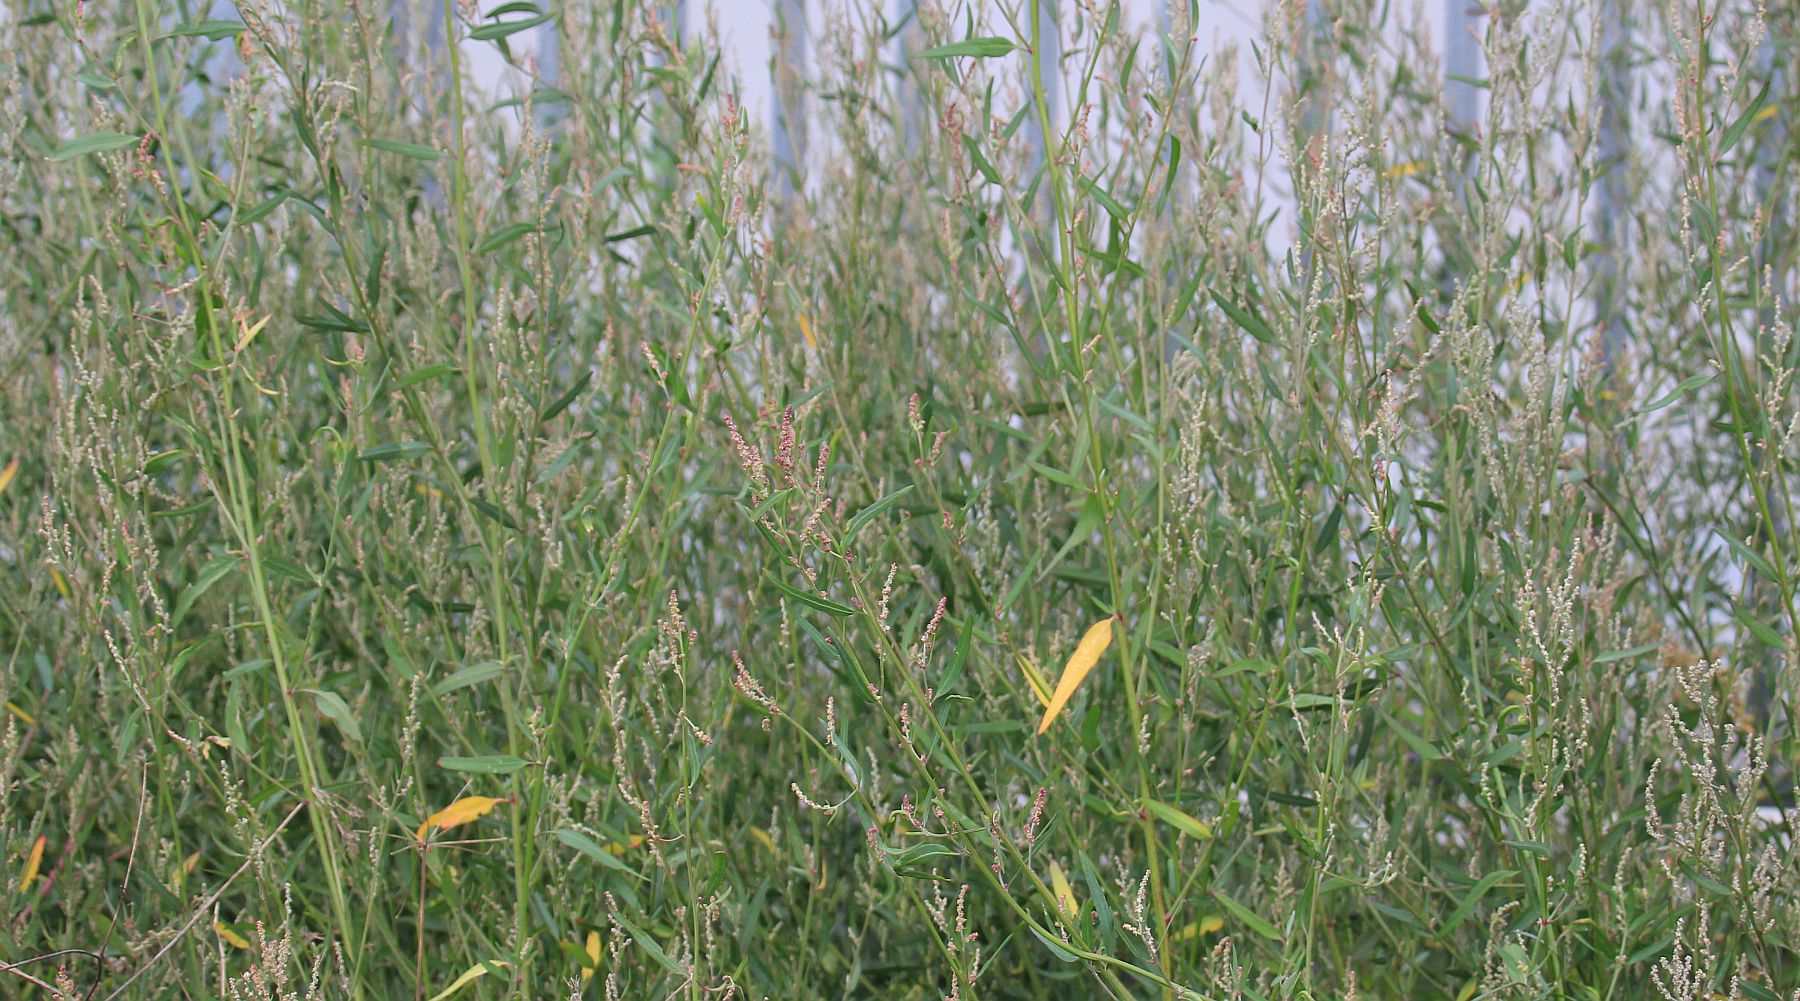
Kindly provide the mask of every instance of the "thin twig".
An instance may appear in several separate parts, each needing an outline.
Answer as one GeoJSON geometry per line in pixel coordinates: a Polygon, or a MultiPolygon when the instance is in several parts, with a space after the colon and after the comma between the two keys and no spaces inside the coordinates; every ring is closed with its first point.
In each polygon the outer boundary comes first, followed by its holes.
{"type": "Polygon", "coordinates": [[[273,831],[249,855],[236,871],[206,899],[170,941],[168,942],[111,993],[103,1001],[115,1001],[138,979],[170,951],[200,919],[210,912],[213,905],[226,891],[255,861],[307,804],[304,800],[297,804],[273,831]]]}
{"type": "Polygon", "coordinates": [[[95,980],[83,997],[84,1001],[90,1001],[105,975],[105,952],[117,925],[118,918],[128,894],[141,832],[141,827],[147,799],[148,763],[142,760],[139,805],[133,831],[133,837],[127,859],[127,869],[121,884],[120,896],[112,909],[107,930],[100,942],[99,949],[95,954],[96,962],[95,980]]]}
{"type": "Polygon", "coordinates": [[[27,981],[53,994],[57,993],[57,988],[30,974],[23,971],[20,967],[33,962],[70,952],[85,952],[85,950],[58,950],[57,952],[28,958],[17,964],[11,964],[0,961],[0,972],[10,973],[27,981]]]}

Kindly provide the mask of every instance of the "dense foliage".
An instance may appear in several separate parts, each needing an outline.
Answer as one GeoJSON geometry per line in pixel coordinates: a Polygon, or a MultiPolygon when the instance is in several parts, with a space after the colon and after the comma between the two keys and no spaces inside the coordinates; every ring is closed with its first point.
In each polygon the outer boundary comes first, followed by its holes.
{"type": "Polygon", "coordinates": [[[781,122],[747,105],[704,24],[679,37],[657,3],[390,4],[372,0],[8,2],[0,22],[0,560],[0,995],[76,998],[1043,998],[1800,998],[1800,869],[1793,851],[1800,563],[1796,523],[1795,3],[1506,2],[1477,12],[1482,68],[1444,78],[1436,28],[1386,0],[1277,0],[1253,48],[1214,47],[1212,5],[1144,22],[1101,0],[924,3],[904,18],[857,3],[812,11],[809,59],[774,61],[781,122]],[[1085,633],[1092,637],[1047,728],[1045,705],[1085,633]]]}

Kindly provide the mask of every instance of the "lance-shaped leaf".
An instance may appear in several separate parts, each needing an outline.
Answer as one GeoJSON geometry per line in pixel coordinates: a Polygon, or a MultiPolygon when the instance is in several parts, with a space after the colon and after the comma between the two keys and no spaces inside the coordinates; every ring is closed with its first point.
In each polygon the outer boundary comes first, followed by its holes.
{"type": "Polygon", "coordinates": [[[1111,642],[1115,617],[1107,617],[1090,627],[1067,662],[1037,730],[1042,735],[1065,707],[1081,683],[1092,670],[1111,642]]]}
{"type": "Polygon", "coordinates": [[[235,949],[244,950],[250,949],[251,945],[248,939],[228,925],[215,919],[214,926],[215,931],[222,940],[235,949]]]}
{"type": "Polygon", "coordinates": [[[492,969],[511,966],[507,961],[489,959],[473,965],[454,980],[444,990],[433,996],[432,1001],[443,1001],[455,994],[472,981],[488,974],[492,969]]]}
{"type": "Polygon", "coordinates": [[[445,830],[478,819],[491,811],[505,799],[477,796],[471,796],[459,799],[426,818],[417,830],[417,838],[423,841],[428,830],[434,828],[445,830]]]}
{"type": "Polygon", "coordinates": [[[47,839],[47,835],[40,835],[33,844],[23,868],[19,883],[19,892],[24,893],[29,891],[40,870],[47,839]]]}
{"type": "Polygon", "coordinates": [[[1079,915],[1080,907],[1068,878],[1058,863],[1053,860],[1049,865],[1049,875],[1052,891],[1059,908],[1066,919],[1073,919],[1079,915]]]}
{"type": "Polygon", "coordinates": [[[587,965],[582,966],[580,970],[581,979],[584,983],[592,977],[600,963],[600,939],[597,931],[589,931],[586,937],[585,946],[583,951],[587,958],[587,965]]]}

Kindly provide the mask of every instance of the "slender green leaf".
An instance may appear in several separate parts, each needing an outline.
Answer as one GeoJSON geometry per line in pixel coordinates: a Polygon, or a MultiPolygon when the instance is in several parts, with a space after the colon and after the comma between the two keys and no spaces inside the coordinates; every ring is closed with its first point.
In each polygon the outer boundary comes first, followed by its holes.
{"type": "Polygon", "coordinates": [[[469,757],[447,756],[438,758],[438,765],[447,770],[466,773],[489,774],[509,774],[523,769],[529,763],[517,756],[500,754],[469,757]]]}
{"type": "Polygon", "coordinates": [[[893,507],[914,489],[913,484],[907,484],[889,493],[853,516],[846,526],[842,542],[848,544],[855,539],[859,531],[871,521],[893,507]]]}
{"type": "Polygon", "coordinates": [[[1158,819],[1174,827],[1184,835],[1201,841],[1213,839],[1213,832],[1210,826],[1173,806],[1154,799],[1147,798],[1140,801],[1143,809],[1158,819]]]}
{"type": "Polygon", "coordinates": [[[475,686],[504,675],[504,667],[497,661],[485,661],[461,668],[432,686],[432,692],[440,697],[461,689],[475,686]]]}
{"type": "Polygon", "coordinates": [[[440,159],[443,155],[442,151],[430,146],[384,139],[367,139],[362,142],[367,147],[420,161],[429,162],[440,159]]]}
{"type": "Polygon", "coordinates": [[[961,57],[990,58],[1004,56],[1014,51],[1015,45],[1010,39],[991,36],[973,38],[924,50],[917,54],[917,58],[939,60],[961,57]]]}
{"type": "Polygon", "coordinates": [[[550,21],[554,15],[548,13],[517,20],[505,21],[481,25],[471,30],[467,37],[473,41],[490,41],[501,40],[519,32],[531,29],[550,21]]]}
{"type": "Polygon", "coordinates": [[[1260,936],[1278,942],[1282,936],[1275,926],[1220,890],[1214,889],[1213,896],[1225,910],[1260,936]]]}
{"type": "Polygon", "coordinates": [[[299,691],[312,696],[320,712],[333,722],[341,733],[350,740],[356,742],[362,742],[362,733],[350,707],[342,697],[333,692],[311,688],[299,689],[299,691]]]}
{"type": "Polygon", "coordinates": [[[855,609],[812,593],[795,588],[772,575],[765,575],[767,582],[783,595],[808,607],[840,617],[850,617],[856,614],[855,609]]]}
{"type": "Polygon", "coordinates": [[[140,136],[111,131],[103,131],[90,134],[70,141],[58,147],[48,155],[52,162],[61,162],[95,153],[115,151],[136,146],[141,140],[140,136]]]}
{"type": "Polygon", "coordinates": [[[591,837],[579,831],[560,827],[551,833],[560,842],[605,868],[610,869],[640,880],[645,879],[618,857],[597,842],[591,837]]]}
{"type": "Polygon", "coordinates": [[[1515,870],[1500,870],[1485,875],[1466,891],[1456,909],[1452,912],[1439,931],[1440,936],[1446,936],[1458,927],[1461,922],[1470,916],[1482,898],[1499,883],[1517,874],[1515,870]]]}

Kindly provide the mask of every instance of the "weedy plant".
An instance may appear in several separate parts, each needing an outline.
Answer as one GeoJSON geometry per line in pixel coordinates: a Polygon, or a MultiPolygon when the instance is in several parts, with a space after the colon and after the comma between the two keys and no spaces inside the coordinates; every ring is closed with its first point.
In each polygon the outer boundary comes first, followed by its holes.
{"type": "Polygon", "coordinates": [[[1,73],[0,722],[1,994],[68,998],[1334,998],[1800,998],[1800,880],[1793,849],[1799,539],[1795,534],[1795,4],[1587,0],[1483,7],[1474,117],[1447,107],[1434,33],[1417,8],[1369,0],[1277,0],[1248,50],[1211,45],[1213,10],[1178,5],[1145,27],[1105,0],[922,3],[902,18],[859,3],[812,11],[810,60],[776,65],[786,121],[780,158],[703,31],[680,37],[660,4],[394,4],[349,0],[11,2],[0,16],[1,73]],[[498,54],[526,84],[513,99],[477,83],[469,60],[498,54]],[[529,40],[558,40],[553,78],[529,40]]]}

